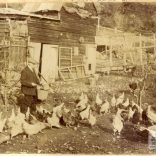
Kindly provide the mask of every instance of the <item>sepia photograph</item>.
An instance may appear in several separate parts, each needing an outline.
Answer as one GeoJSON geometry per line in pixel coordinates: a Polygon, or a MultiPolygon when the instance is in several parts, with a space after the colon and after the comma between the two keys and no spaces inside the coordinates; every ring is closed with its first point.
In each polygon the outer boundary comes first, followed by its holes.
{"type": "Polygon", "coordinates": [[[29,0],[2,0],[0,3],[0,154],[67,154],[112,155],[122,154],[126,155],[147,154],[156,154],[156,1],[142,1],[132,2],[125,0],[118,1],[113,0],[109,1],[105,0],[29,0]]]}

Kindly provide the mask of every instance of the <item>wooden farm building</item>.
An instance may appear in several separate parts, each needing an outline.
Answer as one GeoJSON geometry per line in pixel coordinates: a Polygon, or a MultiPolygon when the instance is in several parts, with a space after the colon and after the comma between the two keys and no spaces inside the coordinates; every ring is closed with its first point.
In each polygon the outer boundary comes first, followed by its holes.
{"type": "Polygon", "coordinates": [[[40,62],[40,71],[45,78],[49,81],[53,81],[53,80],[58,78],[58,74],[64,80],[81,78],[91,73],[95,73],[96,57],[96,48],[95,43],[96,27],[97,23],[96,14],[97,16],[96,9],[93,3],[88,3],[84,6],[79,6],[75,4],[71,3],[61,4],[63,3],[28,3],[23,7],[22,11],[34,13],[37,15],[41,15],[48,18],[53,20],[30,18],[28,21],[28,30],[30,38],[30,53],[36,60],[40,62]]]}
{"type": "Polygon", "coordinates": [[[9,8],[0,8],[0,69],[2,76],[5,72],[5,79],[3,75],[3,79],[8,80],[8,84],[9,83],[9,79],[14,80],[20,79],[19,78],[19,74],[26,64],[27,59],[27,55],[29,38],[27,22],[27,17],[36,18],[41,18],[41,16],[37,15],[30,14],[19,11],[9,8]]]}
{"type": "Polygon", "coordinates": [[[1,81],[0,90],[1,94],[3,95],[5,104],[7,104],[7,93],[8,95],[11,90],[13,91],[13,87],[18,84],[18,83],[20,79],[20,73],[22,69],[23,69],[27,62],[27,57],[29,46],[29,38],[30,40],[28,29],[28,25],[27,23],[29,18],[41,19],[45,18],[43,16],[34,14],[26,13],[9,8],[0,8],[0,83],[1,81]]]}
{"type": "Polygon", "coordinates": [[[69,3],[62,4],[60,3],[29,3],[24,5],[22,9],[19,11],[9,8],[1,8],[0,11],[1,17],[0,24],[1,50],[5,57],[1,57],[0,63],[5,65],[5,69],[9,69],[10,71],[17,70],[21,71],[21,69],[26,65],[28,53],[40,64],[39,70],[45,79],[49,82],[53,81],[58,78],[65,80],[81,78],[91,73],[95,73],[96,57],[96,53],[95,38],[97,21],[96,16],[97,15],[96,10],[94,3],[88,3],[84,6],[79,6],[75,4],[69,3]]]}

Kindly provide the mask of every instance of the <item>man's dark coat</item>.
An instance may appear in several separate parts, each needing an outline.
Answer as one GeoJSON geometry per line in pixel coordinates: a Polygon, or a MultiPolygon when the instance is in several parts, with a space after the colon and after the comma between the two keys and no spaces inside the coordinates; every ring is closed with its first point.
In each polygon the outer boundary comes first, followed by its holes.
{"type": "Polygon", "coordinates": [[[34,69],[33,70],[33,71],[27,66],[22,70],[21,75],[21,87],[22,93],[26,95],[37,96],[37,90],[36,86],[32,86],[32,83],[39,84],[40,82],[38,77],[34,69]]]}

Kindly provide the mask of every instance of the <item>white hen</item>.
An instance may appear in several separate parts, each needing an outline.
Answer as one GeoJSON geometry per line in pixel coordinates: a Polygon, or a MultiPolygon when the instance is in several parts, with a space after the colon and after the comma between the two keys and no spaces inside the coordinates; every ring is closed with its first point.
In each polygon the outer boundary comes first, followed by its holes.
{"type": "Polygon", "coordinates": [[[110,108],[110,104],[109,103],[107,99],[104,104],[103,103],[100,109],[100,113],[108,113],[110,108]]]}
{"type": "Polygon", "coordinates": [[[113,120],[113,127],[114,135],[115,135],[117,131],[120,136],[120,134],[123,128],[123,118],[121,117],[121,113],[123,110],[118,108],[118,110],[113,120]]]}
{"type": "Polygon", "coordinates": [[[88,102],[88,97],[85,93],[84,98],[84,103],[87,104],[88,102]]]}
{"type": "Polygon", "coordinates": [[[13,125],[10,130],[10,136],[12,140],[12,137],[17,136],[19,134],[23,133],[23,129],[22,126],[19,126],[13,125]]]}
{"type": "Polygon", "coordinates": [[[84,109],[81,113],[80,111],[80,116],[82,120],[90,118],[89,117],[90,105],[88,105],[85,110],[84,109]]]}
{"type": "Polygon", "coordinates": [[[124,100],[125,94],[124,96],[124,92],[117,98],[116,105],[122,104],[124,100]]]}
{"type": "Polygon", "coordinates": [[[28,122],[30,115],[30,107],[28,107],[27,110],[26,114],[25,112],[25,117],[28,122]]]}
{"type": "Polygon", "coordinates": [[[135,106],[139,111],[139,107],[138,104],[136,104],[132,99],[132,107],[134,107],[135,106]]]}
{"type": "Polygon", "coordinates": [[[125,107],[128,107],[130,103],[129,102],[129,98],[127,98],[127,100],[123,103],[121,104],[125,107]]]}
{"type": "Polygon", "coordinates": [[[93,115],[91,109],[89,113],[88,121],[91,126],[94,126],[96,124],[96,120],[97,121],[95,116],[93,115]]]}
{"type": "Polygon", "coordinates": [[[96,99],[96,103],[97,105],[101,105],[102,104],[102,100],[100,98],[98,93],[97,92],[96,99]]]}
{"type": "Polygon", "coordinates": [[[83,92],[82,92],[79,98],[80,101],[84,99],[84,95],[83,92]]]}
{"type": "Polygon", "coordinates": [[[42,106],[36,106],[36,109],[39,114],[43,114],[43,112],[44,110],[42,106]]]}
{"type": "Polygon", "coordinates": [[[0,120],[2,117],[2,112],[0,112],[0,120]]]}
{"type": "Polygon", "coordinates": [[[76,106],[77,109],[81,111],[81,110],[85,109],[88,102],[88,98],[87,95],[84,95],[84,97],[76,106]]]}
{"type": "Polygon", "coordinates": [[[51,128],[53,127],[60,128],[61,128],[60,123],[60,118],[55,114],[57,113],[53,113],[52,117],[48,117],[47,120],[47,121],[51,128]]]}
{"type": "Polygon", "coordinates": [[[150,120],[154,123],[156,123],[156,113],[151,109],[151,105],[149,105],[147,111],[147,115],[150,120]]]}
{"type": "Polygon", "coordinates": [[[6,124],[8,128],[11,128],[14,124],[15,116],[15,112],[14,107],[11,112],[11,115],[7,120],[6,124]]]}
{"type": "Polygon", "coordinates": [[[23,130],[24,133],[28,135],[28,137],[32,135],[36,134],[40,132],[47,127],[47,124],[42,122],[38,122],[34,124],[30,124],[26,122],[23,122],[22,126],[23,130]]]}
{"type": "Polygon", "coordinates": [[[1,117],[0,122],[0,133],[3,131],[5,124],[7,120],[6,118],[2,119],[1,117]]]}
{"type": "Polygon", "coordinates": [[[61,103],[61,104],[53,108],[53,113],[54,113],[59,117],[61,117],[63,113],[63,109],[64,103],[61,103]]]}
{"type": "Polygon", "coordinates": [[[111,100],[111,106],[114,107],[116,106],[116,99],[114,93],[113,96],[111,100]]]}
{"type": "Polygon", "coordinates": [[[140,127],[141,132],[142,131],[145,130],[149,131],[150,134],[155,138],[156,138],[156,125],[154,125],[147,128],[145,127],[140,127]]]}
{"type": "Polygon", "coordinates": [[[128,121],[133,118],[133,116],[135,112],[135,110],[132,110],[132,107],[129,107],[128,116],[128,121]]]}
{"type": "Polygon", "coordinates": [[[15,121],[23,122],[25,119],[25,114],[21,113],[20,107],[19,106],[17,114],[15,118],[15,121]]]}

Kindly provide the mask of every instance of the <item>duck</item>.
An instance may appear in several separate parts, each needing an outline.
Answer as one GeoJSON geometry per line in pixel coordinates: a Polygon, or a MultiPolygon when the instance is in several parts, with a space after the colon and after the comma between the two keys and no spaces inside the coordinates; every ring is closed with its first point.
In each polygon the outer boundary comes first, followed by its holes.
{"type": "Polygon", "coordinates": [[[110,105],[108,101],[107,99],[104,104],[103,103],[100,109],[100,113],[108,113],[109,111],[110,105]]]}
{"type": "Polygon", "coordinates": [[[80,112],[80,116],[82,120],[87,119],[88,119],[89,115],[90,107],[90,105],[88,105],[85,110],[84,110],[80,112]]]}
{"type": "Polygon", "coordinates": [[[101,105],[103,102],[100,98],[98,93],[97,92],[96,99],[96,103],[97,105],[101,105]]]}

